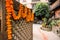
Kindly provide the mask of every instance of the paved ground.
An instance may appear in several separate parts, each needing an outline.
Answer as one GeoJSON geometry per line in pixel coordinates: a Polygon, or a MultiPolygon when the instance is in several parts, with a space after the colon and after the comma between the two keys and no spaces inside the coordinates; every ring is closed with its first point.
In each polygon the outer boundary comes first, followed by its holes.
{"type": "Polygon", "coordinates": [[[51,31],[48,32],[40,29],[41,25],[37,24],[33,24],[33,40],[60,40],[60,38],[55,34],[51,31]]]}

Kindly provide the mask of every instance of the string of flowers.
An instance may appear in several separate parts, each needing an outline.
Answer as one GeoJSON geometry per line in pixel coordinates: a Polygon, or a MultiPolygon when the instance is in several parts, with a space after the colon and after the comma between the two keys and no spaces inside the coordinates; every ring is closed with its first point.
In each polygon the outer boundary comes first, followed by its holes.
{"type": "Polygon", "coordinates": [[[20,18],[26,18],[26,20],[27,22],[34,21],[34,13],[33,12],[32,13],[30,9],[27,8],[27,7],[23,8],[23,5],[22,4],[19,5],[19,11],[17,15],[15,14],[15,12],[14,12],[14,8],[13,8],[13,0],[6,0],[6,11],[8,12],[6,13],[6,25],[7,25],[7,34],[8,34],[8,40],[12,40],[12,24],[11,24],[11,17],[13,17],[14,20],[19,20],[20,18]],[[24,9],[24,10],[23,10],[24,9]]]}
{"type": "Polygon", "coordinates": [[[11,4],[13,4],[12,0],[10,1],[11,0],[6,0],[6,12],[7,10],[6,17],[6,22],[7,28],[8,40],[12,40],[12,26],[10,18],[11,18],[11,13],[12,15],[11,10],[11,4]]]}

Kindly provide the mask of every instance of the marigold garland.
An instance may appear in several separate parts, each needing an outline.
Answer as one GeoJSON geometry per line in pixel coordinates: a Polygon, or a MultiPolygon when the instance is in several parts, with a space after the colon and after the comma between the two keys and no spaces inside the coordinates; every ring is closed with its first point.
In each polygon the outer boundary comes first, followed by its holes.
{"type": "Polygon", "coordinates": [[[11,14],[10,2],[11,4],[13,3],[9,1],[11,0],[6,0],[6,11],[7,9],[6,18],[6,22],[7,28],[8,40],[12,40],[12,27],[11,20],[10,20],[12,12],[11,14]]]}
{"type": "Polygon", "coordinates": [[[12,28],[11,19],[10,19],[12,15],[14,19],[15,20],[19,20],[22,16],[22,18],[26,18],[26,20],[27,22],[34,21],[34,14],[30,12],[32,11],[26,7],[24,9],[22,4],[19,5],[19,11],[17,15],[15,13],[13,7],[13,0],[6,0],[6,12],[7,10],[6,17],[6,22],[7,28],[8,40],[12,40],[12,28]]]}
{"type": "Polygon", "coordinates": [[[25,7],[24,10],[24,12],[22,12],[22,18],[26,18],[27,14],[27,7],[25,7]]]}
{"type": "MultiPolygon", "coordinates": [[[[6,0],[6,5],[7,9],[6,7],[7,11],[8,12],[12,12],[12,15],[15,20],[17,20],[21,18],[21,17],[24,18],[28,17],[28,15],[31,15],[32,15],[31,12],[29,12],[32,10],[28,9],[27,11],[27,7],[23,8],[23,7],[22,3],[21,5],[20,3],[19,10],[19,11],[17,15],[15,13],[13,7],[13,1],[11,0],[6,0]],[[28,10],[30,10],[28,13],[27,15],[27,13],[28,10]],[[23,10],[23,9],[24,9],[24,13],[23,10]],[[29,13],[30,13],[30,14],[29,14],[29,13]]],[[[34,17],[32,16],[29,18],[33,17],[34,20],[34,17]]],[[[30,18],[26,19],[29,20],[29,19],[30,18]]]]}
{"type": "Polygon", "coordinates": [[[32,11],[31,17],[31,21],[34,21],[34,13],[32,11]]]}

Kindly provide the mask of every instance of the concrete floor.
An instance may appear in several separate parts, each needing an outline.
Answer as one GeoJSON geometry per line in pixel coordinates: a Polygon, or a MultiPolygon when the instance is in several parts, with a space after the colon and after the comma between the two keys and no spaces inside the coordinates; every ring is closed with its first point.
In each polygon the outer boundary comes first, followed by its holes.
{"type": "Polygon", "coordinates": [[[37,24],[33,24],[33,40],[60,40],[60,38],[55,34],[51,31],[47,32],[49,31],[45,31],[40,29],[41,25],[37,24]]]}

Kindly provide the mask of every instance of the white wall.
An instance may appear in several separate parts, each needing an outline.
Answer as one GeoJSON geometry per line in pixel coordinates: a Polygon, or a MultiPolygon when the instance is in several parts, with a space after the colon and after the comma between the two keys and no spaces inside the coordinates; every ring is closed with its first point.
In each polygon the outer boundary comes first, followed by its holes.
{"type": "MultiPolygon", "coordinates": [[[[27,0],[25,1],[27,2],[23,2],[23,0],[20,0],[19,2],[23,4],[26,4],[27,7],[31,9],[33,8],[32,5],[33,2],[32,1],[32,0],[27,0]]],[[[41,2],[48,2],[48,0],[41,0],[39,1],[41,2]]],[[[35,2],[37,3],[39,0],[36,1],[36,0],[35,1],[33,0],[35,2]]],[[[18,0],[17,0],[17,1],[18,1],[18,0]]]]}

